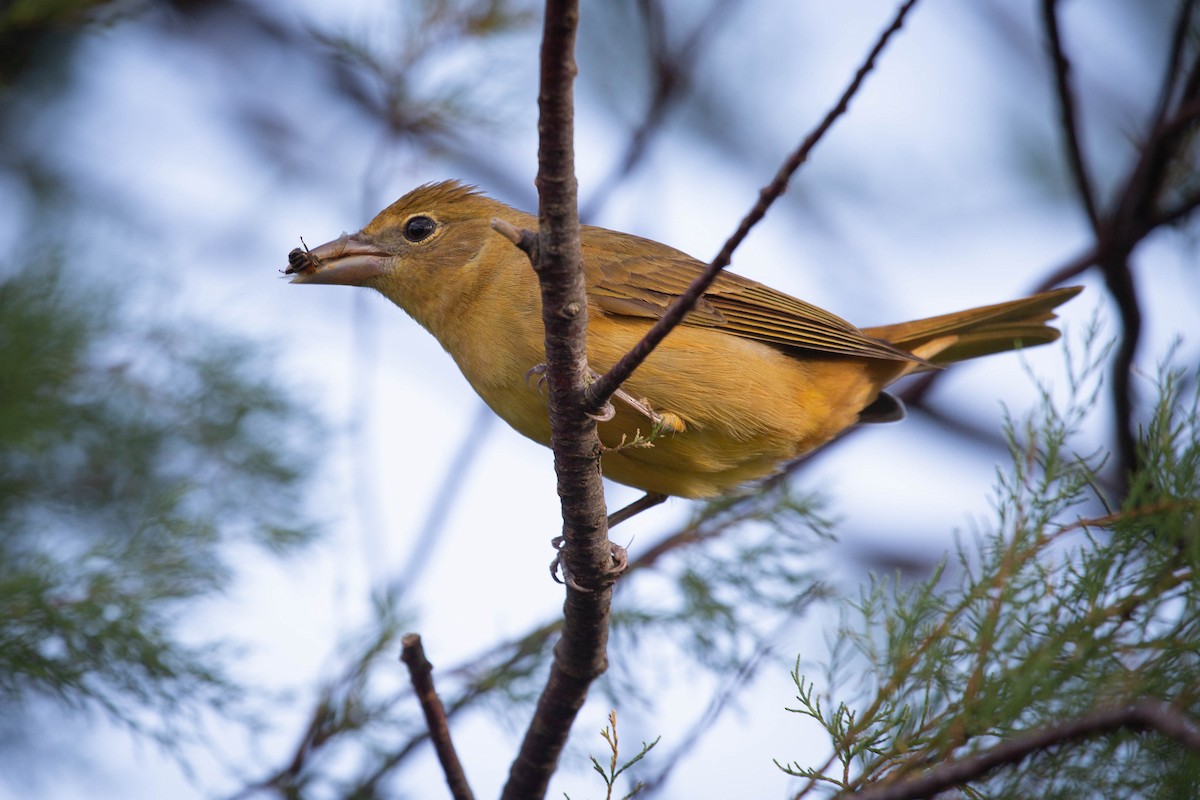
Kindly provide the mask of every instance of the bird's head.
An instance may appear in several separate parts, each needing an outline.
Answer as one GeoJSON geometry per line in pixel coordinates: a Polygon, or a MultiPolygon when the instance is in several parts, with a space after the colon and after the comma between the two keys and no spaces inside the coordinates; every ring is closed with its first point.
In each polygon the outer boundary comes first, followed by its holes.
{"type": "Polygon", "coordinates": [[[494,217],[529,225],[522,214],[455,180],[419,186],[386,208],[358,233],[348,234],[314,248],[292,250],[285,273],[292,276],[291,283],[347,285],[375,288],[429,327],[425,314],[432,312],[431,304],[442,307],[458,293],[471,291],[488,277],[482,274],[499,260],[483,255],[486,247],[513,249],[512,245],[490,227],[494,217]]]}

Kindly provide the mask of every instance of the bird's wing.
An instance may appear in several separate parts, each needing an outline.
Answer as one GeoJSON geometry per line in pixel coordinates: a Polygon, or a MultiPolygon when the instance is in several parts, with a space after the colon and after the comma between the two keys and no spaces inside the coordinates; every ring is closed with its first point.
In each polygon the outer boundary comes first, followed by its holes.
{"type": "MultiPolygon", "coordinates": [[[[867,335],[843,319],[810,304],[733,273],[722,272],[683,320],[685,325],[720,328],[728,333],[785,348],[887,360],[921,361],[912,354],[867,335]]],[[[706,267],[685,254],[649,240],[636,240],[645,244],[638,250],[652,249],[656,252],[635,255],[600,246],[588,248],[585,236],[584,261],[590,299],[599,309],[609,314],[657,319],[706,267]]]]}

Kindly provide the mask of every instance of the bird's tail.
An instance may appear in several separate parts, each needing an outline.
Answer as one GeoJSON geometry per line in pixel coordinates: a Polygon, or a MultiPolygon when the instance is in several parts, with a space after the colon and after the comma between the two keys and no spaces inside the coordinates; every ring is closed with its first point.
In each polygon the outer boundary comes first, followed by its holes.
{"type": "Polygon", "coordinates": [[[1053,309],[1079,293],[1083,287],[1066,287],[1011,301],[913,321],[861,329],[869,336],[882,339],[936,365],[941,365],[1023,347],[1028,347],[1054,342],[1059,336],[1059,331],[1046,323],[1055,318],[1053,309]]]}

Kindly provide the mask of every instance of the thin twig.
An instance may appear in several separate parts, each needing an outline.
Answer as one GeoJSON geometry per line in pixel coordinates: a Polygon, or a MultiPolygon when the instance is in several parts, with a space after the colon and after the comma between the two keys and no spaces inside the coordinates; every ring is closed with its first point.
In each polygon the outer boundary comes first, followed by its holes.
{"type": "MultiPolygon", "coordinates": [[[[1156,206],[1162,195],[1176,147],[1188,127],[1171,125],[1168,116],[1183,46],[1178,30],[1162,83],[1158,108],[1149,122],[1149,132],[1132,169],[1120,189],[1110,212],[1099,212],[1083,159],[1076,122],[1076,111],[1067,75],[1068,65],[1058,28],[1055,0],[1042,0],[1043,20],[1054,57],[1054,71],[1068,156],[1084,207],[1095,233],[1096,264],[1117,307],[1121,322],[1120,341],[1113,355],[1111,394],[1114,406],[1114,433],[1119,481],[1124,484],[1139,465],[1134,432],[1134,396],[1132,370],[1142,331],[1142,311],[1131,266],[1131,255],[1138,244],[1152,229],[1148,224],[1156,215],[1156,206]]],[[[1189,100],[1190,81],[1178,101],[1181,105],[1189,100]]],[[[1191,12],[1184,7],[1178,24],[1186,24],[1191,12]]]]}
{"type": "Polygon", "coordinates": [[[1139,462],[1136,444],[1134,413],[1135,402],[1133,382],[1134,362],[1141,337],[1143,315],[1128,255],[1114,255],[1101,259],[1100,264],[1108,290],[1116,303],[1121,321],[1122,333],[1113,357],[1111,396],[1113,400],[1117,463],[1119,467],[1118,480],[1122,486],[1122,495],[1130,477],[1138,468],[1139,462]]]}
{"type": "Polygon", "coordinates": [[[1097,246],[1093,246],[1048,273],[1034,288],[1035,293],[1047,291],[1068,281],[1079,276],[1096,265],[1101,255],[1097,246]]]}
{"type": "Polygon", "coordinates": [[[437,694],[432,677],[432,666],[425,656],[420,636],[416,634],[406,634],[402,640],[401,661],[407,666],[414,691],[424,715],[432,742],[452,796],[456,800],[475,800],[470,788],[451,739],[445,710],[437,694]]]}
{"type": "Polygon", "coordinates": [[[1183,59],[1196,0],[1182,2],[1156,104],[1148,125],[1148,132],[1131,171],[1117,193],[1109,213],[1100,212],[1083,156],[1075,103],[1068,76],[1069,64],[1064,50],[1056,12],[1057,0],[1042,0],[1043,18],[1054,61],[1054,73],[1068,158],[1081,201],[1095,233],[1095,247],[1087,254],[1049,276],[1043,285],[1052,285],[1092,266],[1098,266],[1121,317],[1120,342],[1113,355],[1111,394],[1114,406],[1114,432],[1118,479],[1123,484],[1138,467],[1134,430],[1134,400],[1132,370],[1142,331],[1142,312],[1130,262],[1133,251],[1144,238],[1161,225],[1186,217],[1200,202],[1200,196],[1189,197],[1166,212],[1160,208],[1173,160],[1179,156],[1179,144],[1194,126],[1194,113],[1190,105],[1200,91],[1200,57],[1185,70],[1183,59]]]}
{"type": "Polygon", "coordinates": [[[868,788],[859,792],[837,796],[862,800],[913,800],[932,797],[938,793],[979,778],[1000,767],[1016,764],[1035,753],[1061,744],[1121,730],[1152,730],[1175,740],[1200,756],[1200,730],[1194,720],[1166,702],[1143,700],[1125,706],[1100,710],[1079,718],[1010,738],[983,752],[960,760],[943,762],[919,777],[868,788]]]}
{"type": "Polygon", "coordinates": [[[1103,224],[1090,175],[1084,156],[1078,124],[1078,114],[1069,76],[1070,63],[1064,51],[1057,15],[1057,0],[1042,0],[1042,12],[1053,60],[1055,83],[1064,137],[1071,169],[1078,193],[1093,231],[1099,236],[1103,224]]]}
{"type": "Polygon", "coordinates": [[[760,191],[758,200],[703,273],[668,308],[639,342],[615,364],[611,370],[589,386],[587,390],[588,409],[593,411],[599,410],[674,327],[678,325],[720,273],[730,262],[733,253],[778,197],[783,194],[793,173],[804,163],[815,146],[838,119],[843,115],[890,39],[902,26],[906,16],[918,0],[906,0],[887,29],[883,32],[837,103],[783,164],[769,184],[760,191]]]}
{"type": "Polygon", "coordinates": [[[1147,223],[1154,228],[1165,225],[1171,225],[1181,221],[1200,208],[1200,190],[1185,198],[1177,204],[1158,213],[1147,223]]]}
{"type": "MultiPolygon", "coordinates": [[[[510,674],[533,652],[543,649],[548,639],[561,630],[563,620],[559,617],[532,630],[524,635],[498,644],[465,662],[442,670],[443,677],[464,679],[467,683],[447,705],[446,717],[449,721],[495,690],[498,676],[510,674]],[[484,668],[485,663],[502,654],[508,654],[497,663],[484,668]]],[[[356,790],[361,797],[373,797],[377,795],[379,785],[429,738],[428,730],[423,730],[390,752],[375,765],[370,772],[357,781],[356,790]]]]}

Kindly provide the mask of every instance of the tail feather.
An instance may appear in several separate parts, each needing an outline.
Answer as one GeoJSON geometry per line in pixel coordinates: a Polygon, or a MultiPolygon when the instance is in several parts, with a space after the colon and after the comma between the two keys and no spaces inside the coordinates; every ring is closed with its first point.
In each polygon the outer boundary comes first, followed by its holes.
{"type": "Polygon", "coordinates": [[[890,325],[861,328],[867,335],[893,344],[935,364],[940,365],[1014,349],[1018,347],[1029,347],[1054,342],[1059,336],[1059,331],[1046,323],[1055,318],[1053,309],[1079,293],[1083,287],[1066,287],[1011,301],[923,319],[890,325]]]}

